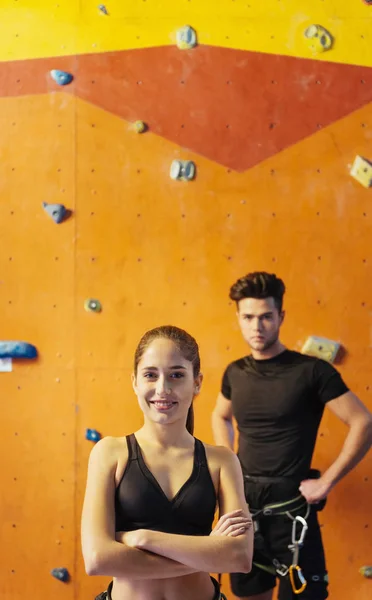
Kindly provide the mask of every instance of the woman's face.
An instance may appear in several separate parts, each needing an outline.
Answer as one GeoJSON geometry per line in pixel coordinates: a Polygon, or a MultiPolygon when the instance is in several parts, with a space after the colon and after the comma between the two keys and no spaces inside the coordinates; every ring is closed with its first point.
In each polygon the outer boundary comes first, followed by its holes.
{"type": "Polygon", "coordinates": [[[195,380],[193,373],[193,367],[191,362],[185,359],[180,351],[172,341],[162,338],[158,338],[151,343],[145,351],[137,367],[137,374],[132,377],[134,390],[138,398],[139,404],[145,416],[155,423],[164,424],[171,424],[181,419],[185,425],[188,411],[194,397],[199,391],[202,379],[201,373],[195,380]]]}

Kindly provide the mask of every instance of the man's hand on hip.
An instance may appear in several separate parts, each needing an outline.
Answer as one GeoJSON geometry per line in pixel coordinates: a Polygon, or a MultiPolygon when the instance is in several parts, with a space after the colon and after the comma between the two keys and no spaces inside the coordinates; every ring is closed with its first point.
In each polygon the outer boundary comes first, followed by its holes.
{"type": "Polygon", "coordinates": [[[317,479],[309,479],[302,481],[298,489],[305,498],[309,504],[315,504],[325,499],[331,490],[333,486],[328,482],[326,482],[321,478],[317,479]]]}

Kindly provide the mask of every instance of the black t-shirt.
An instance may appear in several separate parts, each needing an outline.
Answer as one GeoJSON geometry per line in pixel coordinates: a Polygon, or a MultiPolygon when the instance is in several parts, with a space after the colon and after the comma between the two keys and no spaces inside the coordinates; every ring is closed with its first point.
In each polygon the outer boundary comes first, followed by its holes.
{"type": "Polygon", "coordinates": [[[239,434],[238,454],[244,473],[254,476],[282,476],[301,479],[307,476],[310,467],[318,429],[323,413],[325,403],[345,393],[348,389],[337,370],[330,364],[325,361],[293,351],[286,350],[273,358],[264,360],[255,360],[251,355],[233,362],[227,367],[223,376],[221,392],[225,398],[232,401],[233,414],[237,422],[239,434]]]}

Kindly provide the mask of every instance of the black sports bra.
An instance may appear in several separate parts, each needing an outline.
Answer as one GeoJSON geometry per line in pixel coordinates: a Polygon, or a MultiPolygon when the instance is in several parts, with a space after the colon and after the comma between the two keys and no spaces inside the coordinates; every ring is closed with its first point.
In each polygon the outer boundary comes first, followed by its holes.
{"type": "Polygon", "coordinates": [[[216,493],[208,467],[204,446],[201,441],[195,438],[194,462],[191,475],[183,485],[172,500],[168,499],[156,479],[145,464],[140,447],[134,434],[127,436],[128,454],[128,461],[122,478],[116,490],[115,501],[116,531],[130,531],[138,529],[148,529],[170,533],[189,535],[210,535],[216,507],[216,493]]]}

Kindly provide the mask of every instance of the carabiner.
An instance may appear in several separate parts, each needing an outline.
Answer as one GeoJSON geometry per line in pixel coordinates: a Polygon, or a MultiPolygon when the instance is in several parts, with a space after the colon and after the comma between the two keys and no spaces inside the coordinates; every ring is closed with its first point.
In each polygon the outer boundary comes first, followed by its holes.
{"type": "Polygon", "coordinates": [[[307,585],[307,582],[302,573],[302,572],[301,568],[297,565],[291,565],[289,568],[289,575],[290,581],[294,594],[298,594],[302,593],[305,589],[307,585]],[[301,588],[296,588],[296,584],[294,578],[294,571],[297,571],[297,575],[299,579],[301,584],[301,588]]]}
{"type": "Polygon", "coordinates": [[[306,521],[303,517],[299,516],[296,516],[293,522],[292,527],[292,544],[294,547],[297,543],[298,546],[302,546],[308,526],[306,521]],[[299,539],[296,539],[296,527],[298,521],[302,526],[302,530],[299,539]]]}

